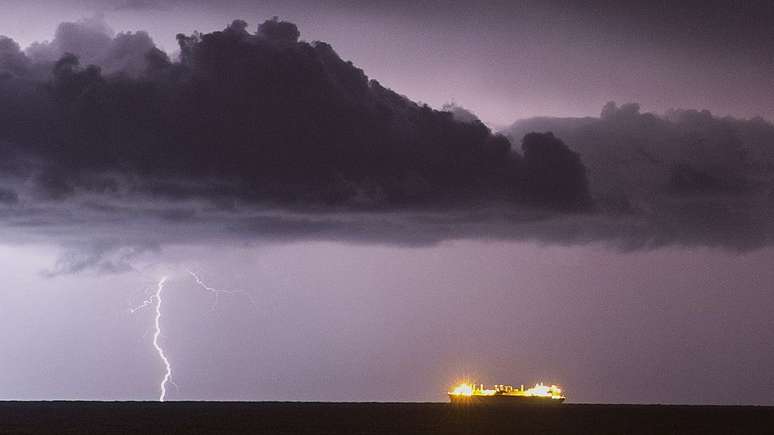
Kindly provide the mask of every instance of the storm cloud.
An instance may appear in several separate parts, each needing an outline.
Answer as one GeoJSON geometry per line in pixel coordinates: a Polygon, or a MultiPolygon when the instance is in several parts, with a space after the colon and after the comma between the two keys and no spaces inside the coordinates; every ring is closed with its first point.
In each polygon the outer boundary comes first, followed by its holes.
{"type": "Polygon", "coordinates": [[[629,103],[619,106],[611,101],[602,109],[600,117],[572,118],[535,118],[518,121],[502,132],[513,139],[531,131],[552,131],[567,142],[571,149],[582,156],[598,213],[624,219],[641,219],[654,225],[653,241],[724,246],[739,249],[749,249],[770,244],[772,240],[772,218],[774,214],[774,125],[761,118],[743,119],[715,116],[707,110],[670,110],[663,114],[641,113],[638,103],[629,103]]]}
{"type": "Polygon", "coordinates": [[[599,118],[560,119],[540,118],[517,122],[502,135],[490,131],[473,113],[452,103],[438,111],[393,92],[338,55],[328,43],[303,41],[297,25],[274,18],[254,28],[238,19],[221,31],[177,35],[180,52],[174,58],[157,48],[146,32],[115,33],[98,18],[60,25],[52,41],[33,44],[24,50],[10,38],[0,37],[0,216],[6,237],[20,240],[51,237],[71,249],[48,274],[70,273],[88,269],[114,273],[129,269],[131,260],[166,244],[212,241],[327,239],[366,243],[430,244],[457,238],[521,239],[564,244],[602,242],[624,249],[642,249],[673,244],[718,246],[746,250],[770,244],[771,234],[774,126],[760,119],[716,118],[707,112],[673,111],[665,115],[641,114],[637,105],[607,105],[599,118]]]}
{"type": "MultiPolygon", "coordinates": [[[[328,43],[299,41],[300,33],[294,24],[275,19],[266,21],[251,33],[245,21],[236,20],[223,31],[206,34],[178,35],[181,59],[174,63],[142,32],[113,34],[97,19],[59,25],[54,41],[32,45],[23,55],[11,41],[6,39],[2,68],[8,72],[2,87],[4,94],[26,86],[28,94],[9,98],[1,138],[40,161],[45,170],[36,177],[38,189],[56,199],[79,191],[114,190],[119,182],[130,182],[130,189],[157,192],[176,197],[229,196],[252,202],[266,200],[282,203],[310,203],[378,207],[425,202],[438,203],[470,198],[543,199],[524,178],[528,172],[524,161],[503,136],[495,135],[479,121],[458,122],[452,113],[417,104],[371,80],[359,68],[342,60],[328,43]],[[28,64],[32,70],[49,69],[45,81],[25,72],[28,64]],[[33,103],[41,109],[28,109],[33,103]]],[[[546,196],[545,206],[552,206],[555,198],[546,196]]],[[[569,149],[554,148],[551,152],[570,153],[569,149]]],[[[582,199],[586,192],[570,193],[582,199]]]]}

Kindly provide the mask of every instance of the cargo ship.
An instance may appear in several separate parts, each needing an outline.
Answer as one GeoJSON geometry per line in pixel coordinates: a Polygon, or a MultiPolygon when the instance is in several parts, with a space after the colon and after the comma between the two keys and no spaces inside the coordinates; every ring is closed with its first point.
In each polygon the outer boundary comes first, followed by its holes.
{"type": "Polygon", "coordinates": [[[491,388],[485,388],[483,384],[461,383],[450,390],[448,395],[452,404],[462,404],[466,405],[473,404],[500,404],[504,405],[519,404],[560,404],[564,402],[565,398],[560,387],[553,385],[546,385],[539,383],[533,387],[525,389],[523,384],[518,389],[510,385],[495,385],[491,388]]]}

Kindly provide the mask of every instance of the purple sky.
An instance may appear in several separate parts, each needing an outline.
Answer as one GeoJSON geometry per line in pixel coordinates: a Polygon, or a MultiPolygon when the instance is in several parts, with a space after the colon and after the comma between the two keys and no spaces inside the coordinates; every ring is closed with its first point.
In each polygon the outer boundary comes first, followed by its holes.
{"type": "MultiPolygon", "coordinates": [[[[0,275],[5,283],[0,306],[0,399],[60,399],[155,400],[164,369],[152,345],[153,307],[131,312],[166,275],[161,342],[173,368],[169,400],[443,401],[448,386],[465,375],[484,383],[560,383],[572,402],[737,404],[774,404],[774,351],[772,215],[774,196],[771,165],[753,174],[763,188],[748,196],[727,191],[682,197],[665,193],[651,166],[609,167],[616,177],[642,170],[625,181],[643,187],[619,209],[605,196],[600,214],[552,214],[527,208],[476,208],[447,214],[433,209],[355,214],[277,210],[210,208],[199,199],[151,200],[130,195],[116,199],[79,191],[66,201],[34,200],[32,179],[1,173],[0,182],[20,192],[18,202],[0,197],[0,275]],[[217,303],[185,271],[190,267],[210,286],[233,294],[221,294],[217,303]]],[[[176,33],[221,29],[235,18],[244,18],[254,32],[258,22],[275,15],[298,24],[304,39],[329,41],[338,53],[393,90],[436,107],[454,100],[496,127],[530,116],[598,116],[606,101],[639,101],[644,111],[661,112],[673,107],[706,108],[720,115],[774,117],[774,42],[770,26],[773,8],[760,1],[740,11],[720,2],[697,10],[691,1],[673,9],[599,1],[580,8],[571,2],[526,2],[184,1],[6,0],[0,18],[0,31],[24,46],[53,37],[57,24],[101,13],[113,30],[148,30],[158,46],[173,54],[176,33]]],[[[605,158],[590,166],[593,189],[612,179],[609,195],[617,194],[618,178],[607,178],[605,158]]],[[[763,163],[773,144],[752,137],[763,163]]]]}
{"type": "Polygon", "coordinates": [[[592,402],[772,404],[770,368],[774,362],[770,341],[772,293],[771,249],[735,256],[712,250],[663,249],[650,252],[620,254],[599,246],[567,248],[539,246],[535,244],[467,241],[413,249],[322,243],[270,244],[251,247],[176,246],[145,259],[143,273],[100,276],[72,275],[47,280],[37,273],[53,261],[50,247],[35,245],[0,249],[6,286],[0,310],[3,334],[0,380],[3,399],[154,399],[163,369],[151,345],[152,309],[129,313],[161,274],[171,275],[162,318],[165,345],[179,389],[170,388],[169,399],[286,400],[444,400],[444,389],[463,374],[497,382],[560,382],[572,401],[592,402]],[[222,296],[214,312],[211,298],[183,272],[184,267],[194,268],[211,287],[249,292],[257,304],[253,307],[239,296],[222,296]]]}

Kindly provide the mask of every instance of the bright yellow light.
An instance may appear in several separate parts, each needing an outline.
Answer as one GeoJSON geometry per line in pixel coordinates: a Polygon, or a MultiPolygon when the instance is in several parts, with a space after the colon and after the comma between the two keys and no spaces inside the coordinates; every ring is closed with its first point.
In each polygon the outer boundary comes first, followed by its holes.
{"type": "Polygon", "coordinates": [[[462,382],[452,388],[449,394],[453,396],[469,397],[474,396],[493,396],[497,395],[504,396],[539,397],[553,399],[565,399],[559,386],[553,385],[546,385],[542,383],[538,383],[533,387],[526,389],[516,389],[509,385],[496,385],[492,388],[486,388],[481,384],[474,384],[466,382],[462,382]]]}
{"type": "Polygon", "coordinates": [[[472,385],[466,383],[462,383],[455,387],[450,393],[451,394],[461,396],[472,396],[473,394],[474,389],[472,385]]]}
{"type": "Polygon", "coordinates": [[[526,395],[533,396],[542,397],[561,398],[561,390],[558,386],[554,385],[548,386],[541,383],[537,383],[534,387],[530,388],[525,391],[526,395]]]}

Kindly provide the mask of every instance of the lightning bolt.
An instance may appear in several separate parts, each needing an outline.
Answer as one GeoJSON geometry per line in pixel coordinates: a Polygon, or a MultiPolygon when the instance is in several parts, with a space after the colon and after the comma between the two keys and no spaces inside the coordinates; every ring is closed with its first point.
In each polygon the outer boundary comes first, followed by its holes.
{"type": "MultiPolygon", "coordinates": [[[[162,296],[168,277],[164,276],[158,282],[154,293],[141,302],[138,306],[130,309],[130,313],[134,313],[142,309],[150,306],[154,306],[155,313],[154,322],[154,330],[152,343],[165,369],[164,375],[159,386],[159,402],[164,402],[167,394],[167,384],[177,385],[172,379],[172,367],[168,358],[160,342],[162,334],[161,329],[161,321],[163,300],[162,296]]],[[[235,295],[239,295],[245,297],[250,303],[253,308],[255,308],[255,304],[250,294],[239,291],[222,290],[211,287],[202,281],[196,273],[188,269],[186,270],[200,287],[214,295],[214,300],[211,310],[216,310],[220,294],[235,295]]],[[[146,295],[150,292],[149,288],[146,295]]]]}
{"type": "Polygon", "coordinates": [[[145,300],[139,305],[133,308],[130,308],[129,311],[132,314],[146,307],[151,305],[153,302],[153,297],[152,297],[145,300]]]}
{"type": "Polygon", "coordinates": [[[158,401],[164,402],[166,397],[166,387],[168,383],[176,385],[171,379],[172,371],[171,365],[163,348],[160,343],[160,339],[162,334],[160,321],[162,313],[162,305],[163,301],[162,296],[165,285],[169,278],[164,276],[157,283],[155,292],[137,306],[130,309],[130,313],[134,313],[142,309],[150,306],[154,306],[155,313],[154,322],[154,330],[152,343],[165,368],[165,372],[159,387],[160,393],[158,401]]]}
{"type": "Polygon", "coordinates": [[[214,295],[214,301],[211,310],[214,311],[217,307],[218,302],[220,294],[234,295],[238,295],[246,298],[249,302],[252,307],[255,308],[255,303],[250,294],[240,291],[235,291],[216,289],[210,286],[203,282],[197,274],[189,269],[187,271],[194,279],[197,284],[204,289],[214,295]]]}
{"type": "Polygon", "coordinates": [[[153,345],[157,352],[165,367],[165,373],[160,385],[160,391],[159,402],[164,402],[166,395],[166,385],[170,380],[172,372],[170,363],[165,354],[163,347],[159,344],[159,340],[161,333],[161,328],[160,324],[162,303],[163,302],[162,295],[167,278],[168,277],[162,277],[158,283],[156,292],[154,296],[156,304],[155,307],[155,331],[153,337],[153,345]]]}

